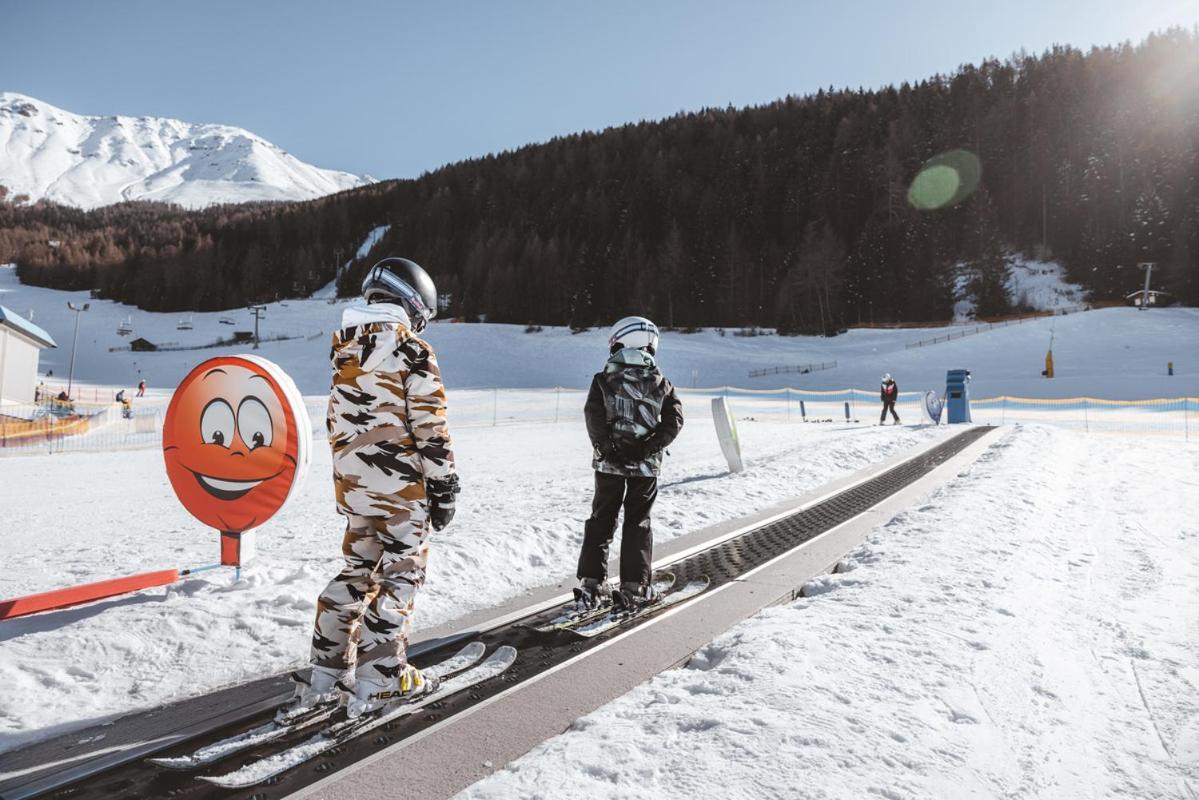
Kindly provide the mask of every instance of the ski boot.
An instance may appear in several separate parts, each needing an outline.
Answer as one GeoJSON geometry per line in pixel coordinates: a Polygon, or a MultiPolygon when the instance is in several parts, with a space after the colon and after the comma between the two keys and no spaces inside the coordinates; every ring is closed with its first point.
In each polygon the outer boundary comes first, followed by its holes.
{"type": "Polygon", "coordinates": [[[407,702],[436,690],[440,684],[437,678],[425,675],[415,666],[409,664],[400,668],[399,675],[389,678],[374,674],[367,676],[359,676],[353,692],[347,699],[346,712],[348,718],[354,719],[377,710],[391,703],[407,702]]]}
{"type": "Polygon", "coordinates": [[[617,590],[612,592],[612,603],[615,611],[629,613],[634,613],[644,607],[652,604],[661,598],[653,583],[627,582],[622,582],[617,590]]]}
{"type": "Polygon", "coordinates": [[[592,578],[582,578],[579,586],[573,589],[575,601],[575,613],[581,615],[596,611],[612,603],[612,590],[603,580],[592,578]]]}
{"type": "Polygon", "coordinates": [[[295,690],[292,699],[276,713],[276,722],[287,724],[320,706],[335,703],[340,699],[341,690],[345,685],[347,674],[345,670],[337,668],[314,666],[309,676],[305,677],[298,672],[293,672],[290,677],[295,684],[295,690]]]}

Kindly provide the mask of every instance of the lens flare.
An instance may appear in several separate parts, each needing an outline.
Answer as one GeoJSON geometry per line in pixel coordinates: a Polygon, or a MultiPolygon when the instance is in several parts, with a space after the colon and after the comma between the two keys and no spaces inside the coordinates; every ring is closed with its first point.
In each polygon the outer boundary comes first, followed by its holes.
{"type": "Polygon", "coordinates": [[[974,154],[964,150],[953,150],[935,156],[927,161],[913,179],[908,191],[908,201],[915,208],[921,210],[936,210],[951,207],[959,203],[976,190],[981,176],[981,163],[974,154]]]}

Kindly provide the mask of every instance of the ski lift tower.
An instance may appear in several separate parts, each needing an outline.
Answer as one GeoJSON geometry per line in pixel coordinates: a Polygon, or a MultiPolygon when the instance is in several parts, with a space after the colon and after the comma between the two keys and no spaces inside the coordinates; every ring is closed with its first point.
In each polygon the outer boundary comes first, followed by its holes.
{"type": "Polygon", "coordinates": [[[253,349],[259,349],[259,321],[266,309],[266,305],[248,305],[248,310],[253,314],[255,322],[254,335],[254,345],[253,349]]]}
{"type": "Polygon", "coordinates": [[[67,393],[68,399],[71,395],[73,387],[73,371],[77,342],[80,313],[87,311],[90,307],[90,303],[83,303],[82,306],[77,306],[74,302],[68,301],[67,304],[68,308],[75,313],[75,323],[70,363],[67,393]]]}
{"type": "Polygon", "coordinates": [[[1150,297],[1150,282],[1152,270],[1155,266],[1155,262],[1140,262],[1137,266],[1141,269],[1145,270],[1145,280],[1144,287],[1140,304],[1138,308],[1143,311],[1148,309],[1150,297]]]}

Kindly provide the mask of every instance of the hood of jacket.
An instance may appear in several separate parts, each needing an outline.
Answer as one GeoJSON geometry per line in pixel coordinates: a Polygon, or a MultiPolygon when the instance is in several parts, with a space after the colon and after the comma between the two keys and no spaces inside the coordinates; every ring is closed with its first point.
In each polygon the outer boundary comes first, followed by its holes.
{"type": "Polygon", "coordinates": [[[350,306],[344,310],[341,325],[343,329],[372,323],[399,324],[411,330],[411,325],[409,317],[403,308],[397,304],[379,302],[362,305],[350,306]]]}
{"type": "Polygon", "coordinates": [[[618,371],[629,370],[641,371],[647,374],[657,371],[656,361],[652,355],[643,350],[632,348],[625,348],[617,351],[611,355],[605,365],[604,371],[609,373],[618,371]]]}

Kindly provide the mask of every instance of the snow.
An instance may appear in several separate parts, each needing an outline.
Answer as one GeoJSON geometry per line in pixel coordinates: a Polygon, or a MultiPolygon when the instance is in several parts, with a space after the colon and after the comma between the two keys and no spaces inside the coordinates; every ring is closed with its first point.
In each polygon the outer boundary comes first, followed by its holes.
{"type": "Polygon", "coordinates": [[[389,224],[376,227],[369,232],[355,254],[355,259],[361,259],[366,258],[391,227],[389,224]]]}
{"type": "MultiPolygon", "coordinates": [[[[352,259],[348,260],[339,268],[337,277],[356,260],[366,258],[390,228],[390,225],[382,225],[372,229],[367,235],[352,259]]],[[[337,278],[314,293],[312,299],[336,302],[337,290],[337,278]]]]}
{"type": "MultiPolygon", "coordinates": [[[[1057,262],[1030,258],[1016,252],[1010,252],[1005,257],[1008,267],[1008,276],[1005,286],[1009,300],[1016,308],[1040,311],[1075,309],[1084,304],[1088,294],[1082,287],[1067,280],[1064,267],[1057,262]]],[[[971,322],[975,314],[975,300],[968,290],[972,275],[963,263],[958,266],[958,273],[955,278],[955,292],[954,319],[959,322],[971,322]]]]}
{"type": "Polygon", "coordinates": [[[716,784],[724,797],[892,798],[961,797],[1194,797],[1199,785],[1199,639],[1199,446],[1090,437],[1050,428],[1016,428],[964,473],[875,532],[842,566],[846,571],[812,582],[804,599],[760,613],[701,650],[686,668],[670,671],[578,721],[566,732],[463,793],[462,798],[702,796],[716,784]]]}
{"type": "MultiPolygon", "coordinates": [[[[316,596],[338,569],[344,521],[334,510],[329,449],[318,443],[304,491],[258,533],[258,558],[234,585],[230,571],[205,571],[174,586],[0,624],[0,751],[101,719],[304,664],[316,596]]],[[[572,575],[590,502],[590,454],[577,395],[558,423],[453,428],[463,490],[454,524],[433,538],[428,580],[418,599],[417,628],[447,621],[572,575]]],[[[170,491],[159,449],[118,453],[77,453],[0,459],[0,497],[3,503],[4,568],[0,573],[0,599],[161,568],[202,566],[218,560],[217,535],[188,516],[170,491]]],[[[944,427],[837,429],[830,426],[741,421],[738,428],[749,466],[743,474],[728,475],[704,403],[684,402],[689,421],[670,453],[654,515],[656,541],[665,542],[697,528],[750,513],[909,448],[949,435],[944,427]]]]}
{"type": "Polygon", "coordinates": [[[1056,262],[1015,257],[1009,260],[1009,276],[1006,287],[1012,302],[1019,307],[1042,311],[1077,307],[1086,302],[1087,292],[1079,285],[1066,280],[1064,267],[1056,262]]]}
{"type": "Polygon", "coordinates": [[[372,179],[311,166],[254,134],[229,125],[188,123],[168,118],[77,115],[34,98],[11,92],[0,92],[0,184],[9,188],[9,201],[22,194],[87,209],[128,200],[156,200],[194,208],[220,203],[308,199],[371,183],[372,179]]]}
{"type": "MultiPolygon", "coordinates": [[[[812,582],[806,599],[761,613],[702,650],[688,668],[660,675],[466,794],[470,797],[698,794],[717,782],[729,796],[932,797],[1186,796],[1199,785],[1199,526],[1199,444],[1016,426],[974,466],[876,532],[838,574],[812,582]]],[[[318,443],[309,479],[295,501],[259,532],[259,557],[235,584],[229,571],[203,572],[174,586],[0,624],[0,751],[129,712],[303,664],[315,597],[338,568],[342,520],[333,510],[328,448],[318,443]]],[[[580,394],[606,353],[606,330],[524,333],[521,326],[435,322],[427,333],[443,365],[464,492],[454,526],[434,536],[428,583],[418,599],[418,630],[482,609],[572,574],[592,484],[580,394]]],[[[678,384],[826,390],[875,386],[882,371],[894,373],[904,391],[943,387],[946,368],[972,368],[974,396],[1199,397],[1199,369],[1185,360],[1199,331],[1199,310],[1093,311],[1037,320],[927,347],[905,346],[946,330],[856,330],[834,338],[664,333],[662,368],[678,384]],[[836,360],[835,370],[749,379],[749,369],[836,360]],[[1039,377],[1051,335],[1058,378],[1039,377]]],[[[0,598],[154,569],[213,563],[218,539],[184,513],[169,489],[158,448],[0,458],[0,534],[5,538],[0,598]]],[[[733,393],[747,472],[728,475],[708,419],[707,397],[684,392],[688,423],[669,457],[654,520],[658,542],[752,512],[954,431],[944,428],[785,424],[778,397],[733,393]]],[[[0,302],[69,343],[74,322],[65,301],[93,303],[82,316],[75,379],[109,388],[149,379],[154,406],[198,360],[247,347],[132,354],[115,327],[132,316],[135,337],[193,347],[253,326],[245,310],[190,314],[193,330],[178,330],[179,314],[156,314],[70,292],[21,286],[12,267],[0,267],[0,302]]],[[[285,367],[318,415],[329,381],[328,338],[347,302],[328,296],[269,304],[263,326],[261,354],[285,367]]],[[[42,366],[65,378],[70,347],[42,352],[42,366]]]]}
{"type": "MultiPolygon", "coordinates": [[[[1112,399],[1199,396],[1199,363],[1188,358],[1199,335],[1199,309],[1167,308],[1143,312],[1130,308],[1114,308],[1033,320],[926,347],[906,346],[956,329],[854,329],[838,337],[737,336],[710,328],[695,334],[664,332],[658,357],[665,373],[679,386],[737,386],[754,389],[838,390],[852,387],[874,391],[883,372],[893,373],[902,391],[944,390],[946,369],[967,368],[973,372],[972,396],[1070,397],[1087,395],[1112,399]],[[750,378],[749,370],[834,361],[838,367],[804,375],[792,373],[750,378]],[[1049,381],[1040,375],[1052,336],[1057,377],[1049,381]],[[1175,376],[1167,376],[1167,361],[1174,361],[1175,376]]],[[[71,342],[74,320],[66,301],[92,303],[81,319],[75,379],[108,386],[135,386],[140,375],[154,388],[174,387],[195,363],[212,356],[245,351],[245,346],[148,353],[123,350],[133,338],[144,337],[159,345],[201,346],[238,330],[253,330],[253,320],[246,310],[184,314],[152,313],[107,300],[92,301],[86,292],[66,292],[19,284],[14,268],[0,266],[0,303],[27,316],[61,343],[71,342]],[[135,332],[126,338],[116,335],[116,327],[129,316],[135,332]],[[194,330],[176,330],[180,318],[192,318],[194,330]],[[219,323],[226,316],[236,319],[232,326],[219,323]]],[[[605,328],[572,335],[568,329],[551,327],[526,335],[523,326],[433,321],[425,336],[435,346],[449,389],[587,387],[607,350],[605,328]]],[[[259,354],[283,366],[306,396],[328,391],[328,341],[348,302],[318,298],[268,304],[261,326],[262,337],[289,336],[290,340],[263,342],[259,354]]],[[[69,345],[41,352],[41,370],[52,369],[57,379],[66,375],[70,354],[69,345]]]]}

